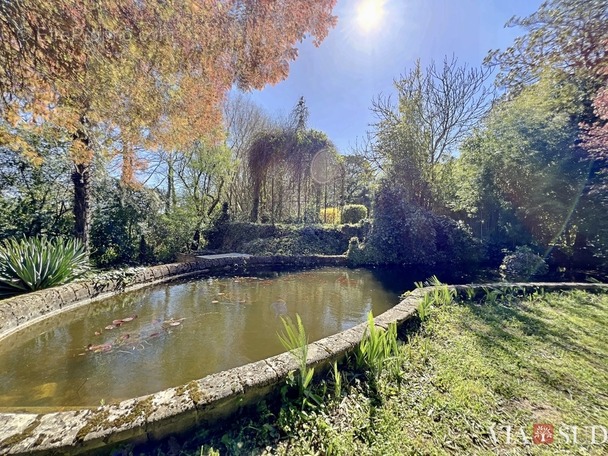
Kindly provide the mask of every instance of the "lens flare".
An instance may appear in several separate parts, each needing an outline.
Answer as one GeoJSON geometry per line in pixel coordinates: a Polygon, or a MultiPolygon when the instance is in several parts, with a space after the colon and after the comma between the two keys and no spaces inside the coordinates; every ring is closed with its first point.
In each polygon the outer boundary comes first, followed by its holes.
{"type": "Polygon", "coordinates": [[[357,8],[357,22],[359,26],[363,31],[368,32],[378,28],[384,16],[384,6],[385,0],[361,0],[357,8]]]}

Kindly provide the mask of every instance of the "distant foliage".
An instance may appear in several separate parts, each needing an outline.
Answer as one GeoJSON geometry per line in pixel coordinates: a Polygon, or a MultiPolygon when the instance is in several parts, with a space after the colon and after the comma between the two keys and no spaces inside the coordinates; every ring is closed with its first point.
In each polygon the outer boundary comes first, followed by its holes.
{"type": "Polygon", "coordinates": [[[85,250],[78,241],[70,239],[39,237],[17,239],[5,239],[0,246],[0,296],[3,297],[51,287],[68,282],[83,274],[88,268],[88,262],[85,250]]]}
{"type": "Polygon", "coordinates": [[[341,223],[341,218],[340,209],[336,207],[327,207],[329,208],[324,208],[320,210],[320,219],[322,223],[336,225],[341,223]]]}
{"type": "Polygon", "coordinates": [[[274,225],[245,222],[232,222],[225,224],[221,236],[216,230],[210,229],[203,232],[203,237],[208,240],[207,249],[219,252],[238,252],[261,255],[276,255],[325,254],[329,255],[344,254],[348,247],[349,239],[354,236],[364,239],[371,228],[369,221],[363,221],[358,224],[332,226],[322,225],[297,226],[278,224],[274,225]]]}
{"type": "Polygon", "coordinates": [[[177,207],[172,209],[171,213],[162,215],[154,220],[145,239],[148,241],[148,257],[155,262],[166,263],[175,261],[179,253],[187,252],[192,244],[194,235],[198,226],[197,216],[187,208],[177,207]]]}
{"type": "Polygon", "coordinates": [[[225,238],[228,233],[227,226],[230,221],[229,207],[227,203],[223,203],[222,208],[220,212],[210,225],[205,234],[207,241],[207,248],[212,250],[221,249],[225,241],[225,238]]]}
{"type": "Polygon", "coordinates": [[[545,261],[542,257],[535,253],[528,246],[518,246],[514,252],[505,256],[499,270],[501,277],[506,280],[511,281],[526,281],[531,278],[541,276],[547,272],[548,267],[545,261]]]}
{"type": "Polygon", "coordinates": [[[374,223],[367,240],[363,243],[358,240],[351,240],[348,253],[349,258],[353,264],[384,264],[433,265],[456,266],[469,269],[475,267],[479,262],[480,243],[474,239],[464,226],[447,217],[434,214],[407,202],[402,189],[385,181],[378,192],[376,199],[374,223]]]}
{"type": "Polygon", "coordinates": [[[105,178],[98,181],[94,190],[94,197],[96,204],[92,219],[90,244],[91,248],[91,260],[97,267],[105,267],[143,263],[152,263],[157,259],[153,257],[155,251],[162,252],[166,244],[174,241],[177,237],[169,230],[172,223],[182,228],[187,224],[176,214],[166,214],[158,215],[162,204],[158,193],[145,187],[137,188],[126,186],[111,178],[105,178]],[[145,251],[142,251],[142,236],[144,236],[145,251]]]}
{"type": "Polygon", "coordinates": [[[299,255],[318,254],[333,255],[342,254],[346,251],[348,244],[348,240],[339,228],[323,226],[308,226],[300,228],[294,228],[284,227],[277,232],[276,236],[262,239],[256,239],[243,245],[241,249],[244,253],[263,255],[299,255]]]}
{"type": "MultiPolygon", "coordinates": [[[[602,178],[599,185],[595,186],[596,190],[605,191],[608,187],[608,180],[606,177],[608,173],[606,166],[608,160],[608,87],[604,86],[596,95],[593,101],[594,112],[598,119],[593,125],[583,125],[583,134],[582,136],[584,148],[589,152],[591,158],[604,165],[603,169],[600,172],[602,178]]],[[[604,73],[608,74],[608,70],[604,73]]]]}
{"type": "Polygon", "coordinates": [[[23,132],[23,140],[31,147],[35,148],[37,155],[35,159],[30,158],[20,150],[13,150],[0,140],[0,238],[9,237],[46,235],[53,236],[65,235],[73,231],[73,222],[71,210],[71,201],[72,197],[69,178],[71,169],[70,163],[65,156],[65,147],[51,147],[42,135],[28,134],[23,132]]]}
{"type": "Polygon", "coordinates": [[[349,224],[357,223],[366,218],[368,214],[367,207],[363,205],[359,204],[353,204],[349,205],[345,205],[342,211],[342,223],[351,223],[349,224]]]}

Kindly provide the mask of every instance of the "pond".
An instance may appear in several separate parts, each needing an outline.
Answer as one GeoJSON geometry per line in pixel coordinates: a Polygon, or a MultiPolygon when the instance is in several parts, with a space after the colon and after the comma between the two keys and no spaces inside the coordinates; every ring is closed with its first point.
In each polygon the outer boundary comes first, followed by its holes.
{"type": "Polygon", "coordinates": [[[344,330],[364,321],[368,312],[378,315],[397,303],[400,290],[397,279],[363,269],[326,268],[296,272],[271,273],[264,276],[206,278],[155,286],[124,294],[54,316],[18,332],[0,343],[0,410],[42,410],[47,407],[60,408],[90,407],[143,395],[186,383],[213,373],[269,357],[284,351],[276,334],[282,329],[281,317],[301,315],[311,342],[344,330]]]}

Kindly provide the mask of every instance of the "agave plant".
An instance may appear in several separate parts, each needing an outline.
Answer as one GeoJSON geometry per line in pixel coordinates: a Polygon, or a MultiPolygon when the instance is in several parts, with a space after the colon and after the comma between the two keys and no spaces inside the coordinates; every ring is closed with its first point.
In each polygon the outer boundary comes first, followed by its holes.
{"type": "Polygon", "coordinates": [[[88,258],[82,244],[75,240],[59,238],[51,239],[43,236],[37,237],[14,239],[4,239],[0,245],[0,297],[4,297],[50,287],[68,282],[83,274],[88,268],[88,258]]]}

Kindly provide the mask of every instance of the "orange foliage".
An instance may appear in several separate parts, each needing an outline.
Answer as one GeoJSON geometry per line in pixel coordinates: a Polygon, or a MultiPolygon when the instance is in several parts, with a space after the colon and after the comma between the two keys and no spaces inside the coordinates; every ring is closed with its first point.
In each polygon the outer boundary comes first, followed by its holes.
{"type": "MultiPolygon", "coordinates": [[[[17,0],[13,2],[0,2],[0,91],[3,95],[2,115],[12,125],[22,122],[35,126],[44,121],[52,122],[76,139],[100,125],[116,133],[124,151],[133,151],[135,146],[183,151],[202,136],[220,139],[221,104],[227,91],[235,84],[245,90],[279,82],[287,76],[290,62],[297,57],[296,43],[310,34],[318,46],[337,21],[331,13],[337,0],[185,0],[170,2],[155,0],[17,0]]],[[[77,163],[92,159],[87,142],[77,139],[72,148],[72,154],[77,163]]],[[[125,158],[125,178],[133,178],[134,153],[125,158]]]]}

